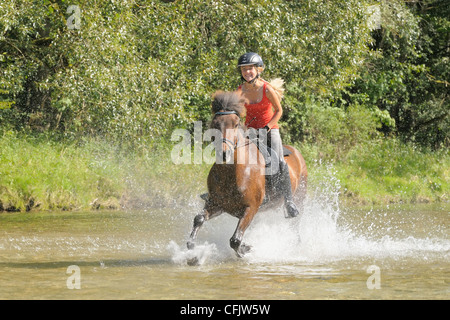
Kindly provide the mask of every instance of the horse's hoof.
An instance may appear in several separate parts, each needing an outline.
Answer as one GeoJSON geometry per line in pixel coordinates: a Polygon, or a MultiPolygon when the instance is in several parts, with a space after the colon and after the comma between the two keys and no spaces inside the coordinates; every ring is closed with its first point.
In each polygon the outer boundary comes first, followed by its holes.
{"type": "Polygon", "coordinates": [[[299,212],[295,204],[291,201],[287,201],[285,204],[285,208],[286,212],[285,217],[288,218],[294,218],[298,216],[299,214],[299,212]]]}
{"type": "Polygon", "coordinates": [[[235,238],[231,238],[230,241],[230,245],[235,251],[238,257],[241,258],[247,253],[251,250],[251,246],[241,243],[241,241],[235,238]]]}
{"type": "Polygon", "coordinates": [[[298,213],[294,214],[286,214],[285,217],[286,219],[290,219],[294,218],[298,216],[298,213]]]}
{"type": "Polygon", "coordinates": [[[194,249],[195,245],[195,243],[190,241],[188,241],[187,244],[187,248],[190,250],[194,249]]]}
{"type": "Polygon", "coordinates": [[[199,264],[199,259],[196,257],[191,258],[187,259],[187,265],[192,266],[198,266],[199,264]]]}

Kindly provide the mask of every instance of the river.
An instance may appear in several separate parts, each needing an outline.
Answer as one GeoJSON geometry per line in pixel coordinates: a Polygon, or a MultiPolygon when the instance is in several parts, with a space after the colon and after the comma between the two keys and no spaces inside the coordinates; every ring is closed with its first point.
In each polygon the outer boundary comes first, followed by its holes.
{"type": "Polygon", "coordinates": [[[196,200],[184,205],[177,205],[171,208],[130,211],[0,213],[0,299],[195,299],[261,299],[450,299],[449,274],[450,249],[449,228],[449,204],[421,205],[395,205],[372,208],[341,208],[329,201],[308,200],[303,216],[286,220],[280,210],[259,213],[243,239],[254,248],[242,259],[237,258],[228,243],[237,223],[236,219],[225,214],[206,222],[200,231],[195,251],[187,251],[185,244],[195,215],[201,208],[201,202],[196,200]],[[188,266],[185,262],[193,253],[199,258],[200,266],[188,266]]]}

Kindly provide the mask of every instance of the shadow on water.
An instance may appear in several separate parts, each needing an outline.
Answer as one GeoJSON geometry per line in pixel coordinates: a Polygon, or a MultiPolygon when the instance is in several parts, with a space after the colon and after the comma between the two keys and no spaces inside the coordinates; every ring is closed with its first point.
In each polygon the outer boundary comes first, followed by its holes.
{"type": "Polygon", "coordinates": [[[80,267],[96,267],[106,265],[109,267],[128,267],[151,266],[157,266],[172,265],[173,263],[170,258],[148,258],[144,259],[109,259],[94,261],[81,261],[77,260],[40,262],[0,262],[0,268],[12,268],[35,269],[43,269],[66,268],[71,265],[76,265],[80,267]]]}

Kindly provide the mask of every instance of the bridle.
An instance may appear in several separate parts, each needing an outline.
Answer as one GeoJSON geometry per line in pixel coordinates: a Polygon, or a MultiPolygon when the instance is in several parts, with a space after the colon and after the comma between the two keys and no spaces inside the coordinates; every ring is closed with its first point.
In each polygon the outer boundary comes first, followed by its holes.
{"type": "MultiPolygon", "coordinates": [[[[236,149],[238,146],[239,138],[237,134],[234,141],[232,141],[226,138],[222,138],[222,142],[226,144],[230,149],[231,150],[236,150],[236,149]]],[[[240,117],[239,113],[237,111],[231,110],[233,111],[220,111],[215,113],[215,116],[220,115],[229,115],[234,114],[240,117]]]]}

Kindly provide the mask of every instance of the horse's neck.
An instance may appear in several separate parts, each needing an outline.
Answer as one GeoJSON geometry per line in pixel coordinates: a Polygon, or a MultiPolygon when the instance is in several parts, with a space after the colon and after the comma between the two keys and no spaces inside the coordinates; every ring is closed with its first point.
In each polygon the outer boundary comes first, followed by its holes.
{"type": "Polygon", "coordinates": [[[238,135],[238,142],[235,154],[234,163],[243,165],[245,166],[240,168],[243,169],[249,165],[262,165],[262,160],[263,158],[255,142],[244,135],[242,130],[239,130],[238,135]]]}

